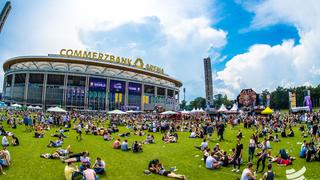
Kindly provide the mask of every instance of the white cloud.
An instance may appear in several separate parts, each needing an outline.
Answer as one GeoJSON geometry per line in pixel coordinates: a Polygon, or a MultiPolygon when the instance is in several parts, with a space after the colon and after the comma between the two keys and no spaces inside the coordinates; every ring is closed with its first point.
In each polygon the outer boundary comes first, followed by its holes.
{"type": "Polygon", "coordinates": [[[277,0],[271,0],[267,1],[263,1],[259,4],[250,5],[246,4],[246,8],[255,13],[255,17],[252,22],[252,28],[262,28],[279,23],[284,23],[293,24],[299,31],[300,40],[298,45],[294,45],[293,40],[286,40],[281,44],[272,46],[261,44],[253,45],[246,53],[240,54],[232,58],[226,65],[225,69],[217,73],[216,81],[222,81],[221,85],[217,88],[225,89],[226,87],[231,88],[233,97],[243,88],[253,88],[259,91],[267,88],[272,90],[278,85],[288,87],[309,84],[315,85],[319,83],[320,76],[319,72],[320,66],[320,45],[319,41],[320,37],[320,3],[316,0],[305,1],[291,0],[275,1],[277,0]]]}
{"type": "Polygon", "coordinates": [[[213,2],[209,0],[198,0],[196,4],[191,0],[138,0],[134,1],[126,0],[119,0],[115,1],[109,0],[58,0],[54,1],[13,1],[13,10],[8,20],[10,21],[6,26],[6,32],[2,34],[7,38],[0,43],[0,59],[6,59],[13,56],[28,55],[38,55],[58,52],[60,48],[90,49],[98,51],[105,51],[125,56],[135,57],[140,56],[147,62],[164,67],[167,73],[180,80],[187,86],[187,99],[204,95],[203,71],[202,60],[207,54],[208,47],[220,48],[226,44],[226,32],[211,27],[215,20],[212,16],[214,12],[213,2]]]}

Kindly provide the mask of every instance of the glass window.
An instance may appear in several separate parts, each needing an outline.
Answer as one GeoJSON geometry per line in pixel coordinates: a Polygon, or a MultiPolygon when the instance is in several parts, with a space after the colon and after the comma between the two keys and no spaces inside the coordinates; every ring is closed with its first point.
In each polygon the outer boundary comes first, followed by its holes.
{"type": "Polygon", "coordinates": [[[106,100],[106,86],[107,82],[106,79],[95,78],[91,77],[89,80],[89,84],[88,99],[88,108],[91,110],[105,110],[106,100]]]}
{"type": "Polygon", "coordinates": [[[127,106],[126,110],[140,110],[141,104],[141,94],[142,88],[141,84],[129,82],[128,85],[128,108],[127,106]]]}
{"type": "Polygon", "coordinates": [[[110,85],[109,102],[109,110],[119,109],[124,110],[125,110],[124,103],[125,105],[125,82],[123,81],[114,80],[110,80],[110,85]]]}
{"type": "Polygon", "coordinates": [[[4,83],[5,81],[5,84],[3,92],[4,92],[3,97],[5,100],[11,100],[11,93],[12,83],[12,79],[13,75],[7,75],[9,76],[5,76],[4,83]]]}
{"type": "Polygon", "coordinates": [[[44,74],[29,74],[28,92],[27,95],[27,102],[33,104],[42,104],[43,86],[44,74]]]}
{"type": "Polygon", "coordinates": [[[51,105],[49,106],[58,105],[62,106],[63,105],[63,101],[64,83],[64,75],[50,74],[49,73],[47,78],[46,97],[46,105],[51,105]]]}
{"type": "Polygon", "coordinates": [[[79,106],[84,106],[85,92],[86,77],[82,76],[68,76],[67,89],[66,95],[67,97],[67,106],[71,107],[73,106],[77,108],[79,108],[79,106]]]}
{"type": "Polygon", "coordinates": [[[24,100],[25,83],[26,74],[15,74],[14,81],[12,96],[13,101],[19,102],[23,102],[24,100]]]}

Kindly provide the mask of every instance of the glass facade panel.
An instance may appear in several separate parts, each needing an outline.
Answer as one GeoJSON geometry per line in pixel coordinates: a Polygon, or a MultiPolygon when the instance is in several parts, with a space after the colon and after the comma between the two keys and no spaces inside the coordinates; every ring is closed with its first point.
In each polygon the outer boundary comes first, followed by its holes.
{"type": "Polygon", "coordinates": [[[3,93],[4,91],[3,98],[6,100],[11,100],[11,95],[12,81],[13,75],[9,75],[5,77],[4,81],[5,83],[3,93]]]}
{"type": "Polygon", "coordinates": [[[141,96],[142,88],[141,84],[129,82],[128,85],[128,104],[127,111],[128,109],[135,110],[140,110],[141,108],[141,96]]]}
{"type": "Polygon", "coordinates": [[[155,99],[155,103],[165,103],[166,99],[165,101],[165,88],[157,87],[157,98],[155,99]]]}
{"type": "Polygon", "coordinates": [[[27,95],[27,103],[36,104],[42,104],[43,88],[43,86],[44,74],[29,74],[28,92],[27,95]]]}
{"type": "Polygon", "coordinates": [[[52,74],[48,74],[47,80],[46,95],[46,100],[45,102],[47,106],[50,105],[50,106],[54,105],[58,105],[62,106],[63,104],[63,100],[64,82],[64,75],[52,74]]]}
{"type": "Polygon", "coordinates": [[[26,74],[15,74],[14,81],[12,96],[12,100],[16,102],[23,102],[24,100],[25,83],[26,74]]]}
{"type": "Polygon", "coordinates": [[[155,87],[153,86],[148,85],[144,85],[144,99],[143,97],[144,104],[153,104],[154,102],[155,87]]]}
{"type": "Polygon", "coordinates": [[[106,79],[92,78],[90,78],[89,81],[88,101],[88,108],[91,110],[105,110],[106,100],[106,86],[107,82],[106,79]]]}
{"type": "Polygon", "coordinates": [[[109,102],[109,110],[113,110],[118,109],[125,110],[124,104],[125,102],[125,82],[123,81],[114,80],[110,80],[110,85],[109,102]]]}
{"type": "Polygon", "coordinates": [[[86,77],[82,76],[73,76],[69,75],[68,78],[67,84],[66,101],[67,101],[66,104],[67,106],[72,107],[79,108],[84,107],[85,91],[86,77]]]}

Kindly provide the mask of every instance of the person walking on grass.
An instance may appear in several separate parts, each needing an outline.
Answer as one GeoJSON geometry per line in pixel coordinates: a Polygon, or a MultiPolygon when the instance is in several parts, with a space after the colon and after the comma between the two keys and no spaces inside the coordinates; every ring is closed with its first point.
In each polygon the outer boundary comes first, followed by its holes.
{"type": "Polygon", "coordinates": [[[240,167],[242,155],[243,149],[243,144],[241,143],[241,139],[238,138],[237,141],[237,143],[235,151],[236,151],[235,154],[233,161],[234,169],[233,168],[232,172],[238,172],[240,171],[240,167]],[[238,166],[238,169],[235,167],[238,166]]]}
{"type": "Polygon", "coordinates": [[[82,126],[80,122],[77,127],[76,131],[78,135],[76,137],[77,140],[80,141],[82,140],[82,126]]]}
{"type": "Polygon", "coordinates": [[[263,172],[265,167],[265,164],[267,156],[266,144],[266,140],[264,140],[261,148],[262,150],[259,157],[258,158],[256,170],[256,174],[257,173],[259,168],[260,162],[262,162],[262,170],[259,172],[263,172]]]}

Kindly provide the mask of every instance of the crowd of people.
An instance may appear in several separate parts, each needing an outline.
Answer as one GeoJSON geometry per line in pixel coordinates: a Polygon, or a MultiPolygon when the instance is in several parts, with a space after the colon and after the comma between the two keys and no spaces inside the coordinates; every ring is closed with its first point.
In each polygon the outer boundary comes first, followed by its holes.
{"type": "MultiPolygon", "coordinates": [[[[287,166],[292,164],[295,158],[290,156],[285,147],[278,152],[272,151],[272,144],[281,142],[284,138],[290,138],[301,135],[302,138],[311,140],[302,142],[299,158],[305,158],[307,162],[314,161],[320,161],[320,128],[318,128],[320,117],[320,113],[282,114],[278,113],[268,116],[245,114],[222,114],[212,117],[205,115],[189,115],[179,120],[155,113],[147,113],[123,115],[107,115],[103,113],[89,113],[71,112],[62,114],[58,113],[49,113],[22,111],[6,111],[1,114],[1,122],[6,122],[9,128],[15,129],[18,125],[25,126],[25,132],[33,132],[35,138],[42,138],[49,135],[51,139],[46,147],[58,148],[52,153],[44,153],[40,155],[41,158],[50,159],[58,159],[67,164],[65,168],[65,173],[66,179],[71,179],[75,176],[83,176],[86,180],[97,179],[97,174],[105,173],[105,163],[101,158],[97,157],[94,163],[90,163],[89,152],[85,151],[78,153],[73,153],[69,144],[64,150],[64,138],[73,138],[81,142],[87,134],[100,137],[102,141],[113,141],[112,146],[113,149],[118,149],[124,152],[131,151],[135,153],[143,152],[143,146],[156,143],[154,135],[157,133],[161,134],[163,143],[183,143],[184,140],[178,138],[180,132],[190,133],[189,138],[202,138],[202,143],[198,146],[194,146],[203,153],[203,161],[207,169],[213,170],[224,167],[233,166],[232,172],[237,173],[241,172],[241,166],[247,163],[247,167],[242,171],[241,179],[252,179],[260,172],[267,179],[273,179],[274,175],[271,164],[275,163],[281,166],[287,166]],[[219,145],[225,143],[224,134],[239,126],[241,127],[236,136],[236,144],[230,151],[222,149],[219,145]],[[244,137],[241,128],[253,130],[251,136],[248,136],[249,144],[242,144],[244,137]],[[217,139],[220,143],[216,143],[211,149],[210,144],[213,140],[215,131],[217,139]],[[77,133],[75,137],[67,135],[71,131],[77,133]],[[145,137],[144,141],[136,140],[141,136],[145,137]],[[127,130],[120,133],[120,126],[127,130]],[[300,133],[294,131],[298,125],[300,133]],[[79,168],[73,163],[81,163],[79,168]],[[244,160],[244,154],[249,158],[244,160]],[[255,158],[256,163],[255,168],[253,163],[255,158]],[[128,139],[133,143],[130,146],[128,139]],[[81,134],[83,130],[86,134],[81,134]],[[120,138],[125,138],[122,142],[120,138]]],[[[18,138],[12,132],[8,131],[1,124],[0,129],[3,149],[0,153],[0,171],[4,173],[3,167],[10,167],[10,154],[6,147],[11,146],[18,146],[20,142],[18,138]]],[[[177,174],[164,168],[157,158],[150,162],[148,168],[150,172],[174,178],[182,179],[186,179],[186,176],[177,174]]]]}

